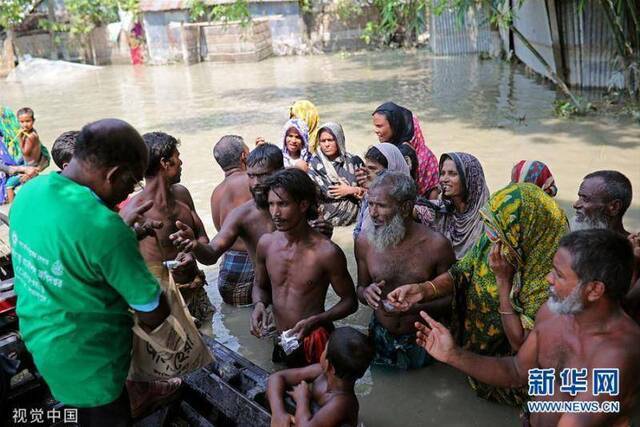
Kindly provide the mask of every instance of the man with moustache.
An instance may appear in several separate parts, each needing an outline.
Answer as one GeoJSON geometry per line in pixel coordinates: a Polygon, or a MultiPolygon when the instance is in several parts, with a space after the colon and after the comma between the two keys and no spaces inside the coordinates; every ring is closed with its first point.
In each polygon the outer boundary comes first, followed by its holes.
{"type": "Polygon", "coordinates": [[[553,268],[547,278],[550,284],[550,298],[538,313],[534,328],[514,357],[494,357],[480,356],[457,347],[448,329],[423,312],[419,313],[426,323],[416,323],[418,341],[433,357],[458,369],[484,383],[502,387],[520,387],[529,384],[529,393],[535,401],[551,401],[575,403],[587,402],[618,401],[620,406],[620,412],[595,411],[591,412],[536,412],[534,405],[540,402],[529,402],[530,426],[630,426],[630,416],[640,384],[640,347],[636,344],[640,338],[640,328],[623,311],[620,304],[629,287],[633,255],[630,243],[617,232],[593,229],[574,232],[563,237],[553,260],[553,268]],[[605,383],[598,379],[597,370],[617,370],[618,388],[612,388],[612,377],[605,383]],[[537,389],[537,378],[530,375],[542,375],[540,369],[545,369],[552,380],[547,391],[537,389]],[[579,390],[576,381],[566,381],[572,371],[562,371],[573,368],[585,371],[579,375],[585,379],[579,390]]]}
{"type": "Polygon", "coordinates": [[[450,241],[440,234],[412,220],[412,211],[417,195],[417,191],[414,181],[404,174],[396,172],[384,172],[370,186],[368,195],[369,211],[373,225],[359,235],[356,241],[355,252],[358,269],[358,283],[357,294],[360,301],[374,309],[370,325],[370,334],[373,338],[376,352],[374,363],[405,369],[421,368],[432,361],[425,351],[415,343],[414,323],[418,320],[420,310],[429,310],[433,315],[446,314],[450,306],[450,299],[445,297],[427,304],[419,304],[406,312],[395,311],[385,298],[387,294],[403,284],[428,281],[447,271],[456,260],[450,241]]]}
{"type": "MultiPolygon", "coordinates": [[[[222,254],[233,246],[234,242],[239,238],[244,242],[251,258],[255,265],[256,250],[259,239],[265,234],[274,231],[274,226],[268,211],[268,190],[265,184],[266,180],[277,171],[284,168],[283,156],[281,150],[273,144],[265,143],[255,148],[249,155],[247,159],[247,171],[252,199],[232,210],[226,218],[218,234],[207,244],[199,241],[190,226],[177,220],[176,226],[180,230],[169,236],[173,243],[179,250],[192,252],[200,263],[207,265],[215,264],[222,254]]],[[[310,222],[313,228],[329,236],[333,233],[331,224],[323,220],[315,220],[310,222]]]]}
{"type": "Polygon", "coordinates": [[[296,337],[300,346],[291,352],[286,351],[281,343],[275,342],[273,357],[274,363],[284,363],[289,368],[306,366],[318,362],[326,346],[334,321],[344,318],[357,310],[357,302],[353,282],[347,269],[346,257],[340,248],[326,236],[311,228],[308,222],[317,218],[318,189],[307,174],[296,168],[290,168],[276,173],[267,180],[269,213],[277,230],[263,235],[258,242],[255,261],[255,280],[252,294],[255,305],[251,320],[252,333],[260,337],[265,326],[266,308],[272,304],[276,330],[281,333],[289,330],[287,337],[296,337]],[[325,301],[329,285],[333,288],[340,301],[325,312],[325,301]]]}
{"type": "Polygon", "coordinates": [[[632,185],[628,178],[620,172],[611,170],[599,170],[585,176],[578,192],[578,199],[573,205],[576,213],[571,222],[571,231],[598,228],[605,228],[617,232],[626,237],[630,234],[623,226],[623,216],[631,204],[632,196],[632,185]]]}

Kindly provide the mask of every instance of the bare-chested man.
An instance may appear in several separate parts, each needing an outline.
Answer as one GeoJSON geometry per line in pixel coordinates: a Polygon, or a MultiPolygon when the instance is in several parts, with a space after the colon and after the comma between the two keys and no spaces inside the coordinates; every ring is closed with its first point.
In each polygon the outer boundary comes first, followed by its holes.
{"type": "MultiPolygon", "coordinates": [[[[234,242],[239,238],[245,243],[248,252],[255,266],[255,256],[257,244],[262,235],[274,231],[274,225],[268,212],[267,190],[264,183],[275,172],[284,168],[282,152],[279,148],[272,144],[264,143],[255,148],[249,155],[247,162],[247,171],[252,199],[234,209],[227,215],[219,233],[207,244],[197,239],[191,227],[179,221],[176,225],[180,230],[169,237],[179,250],[191,251],[199,262],[206,265],[215,264],[222,254],[233,246],[234,242]]],[[[323,220],[316,220],[311,223],[314,229],[331,236],[332,228],[331,224],[323,220]]]]}
{"type": "MultiPolygon", "coordinates": [[[[226,218],[232,210],[250,200],[251,196],[249,178],[246,172],[249,150],[241,137],[234,135],[224,135],[216,144],[213,151],[214,158],[225,174],[224,180],[213,190],[210,201],[212,218],[215,228],[219,231],[226,218]]],[[[226,251],[219,269],[218,280],[218,288],[224,302],[233,305],[244,305],[251,304],[251,290],[254,278],[254,272],[253,265],[243,241],[238,237],[230,249],[226,251]]]]}
{"type": "MultiPolygon", "coordinates": [[[[535,396],[533,400],[564,402],[596,402],[599,407],[605,401],[618,401],[620,406],[620,412],[605,412],[601,411],[572,413],[564,409],[551,413],[533,412],[533,402],[529,402],[531,425],[536,427],[557,426],[630,426],[630,414],[640,383],[640,328],[621,309],[620,303],[629,288],[633,255],[629,242],[618,233],[596,229],[574,232],[562,238],[553,262],[553,268],[548,276],[551,297],[538,313],[534,328],[515,356],[498,358],[475,355],[456,346],[449,331],[424,313],[420,313],[429,326],[417,322],[418,342],[435,358],[451,365],[482,382],[503,387],[517,387],[526,385],[528,380],[531,389],[530,369],[550,369],[554,379],[551,396],[535,396]],[[585,369],[584,382],[571,379],[567,386],[576,385],[573,397],[570,389],[563,388],[563,377],[574,376],[562,374],[563,369],[585,369]],[[612,387],[611,377],[603,383],[594,369],[619,369],[619,387],[612,387]],[[594,395],[594,390],[605,393],[594,395]]],[[[409,292],[404,295],[409,302],[416,296],[409,292]]],[[[534,388],[535,395],[543,391],[534,388]]]]}
{"type": "Polygon", "coordinates": [[[357,301],[353,282],[347,269],[346,258],[341,249],[327,237],[311,228],[308,221],[317,218],[318,190],[310,177],[300,170],[293,168],[275,173],[267,182],[269,211],[277,231],[263,235],[257,246],[255,267],[256,275],[253,290],[254,309],[251,320],[252,333],[260,337],[264,328],[267,306],[272,304],[277,332],[290,331],[289,336],[296,336],[301,345],[288,356],[279,342],[275,344],[272,360],[277,363],[284,363],[289,367],[298,367],[318,363],[333,327],[333,321],[345,318],[357,310],[357,301]],[[340,301],[325,312],[325,300],[330,283],[340,301]]]}
{"type": "MultiPolygon", "coordinates": [[[[149,164],[145,174],[146,185],[143,191],[136,195],[129,203],[134,204],[144,204],[150,201],[154,204],[143,216],[148,220],[160,221],[163,225],[152,235],[140,240],[140,250],[151,271],[158,277],[162,276],[162,262],[178,259],[180,263],[172,272],[174,278],[189,305],[189,309],[199,326],[207,326],[213,313],[213,308],[204,289],[205,282],[203,274],[199,271],[192,255],[179,252],[169,238],[170,234],[176,231],[176,220],[187,224],[194,230],[198,240],[204,244],[208,243],[208,238],[201,220],[195,211],[188,204],[183,202],[185,195],[179,200],[174,191],[176,185],[180,180],[182,165],[178,148],[178,141],[172,136],[162,132],[151,132],[143,135],[143,139],[149,150],[149,164]]],[[[189,191],[181,186],[179,191],[189,191]]]]}
{"type": "MultiPolygon", "coordinates": [[[[395,311],[386,300],[386,295],[401,285],[429,280],[446,271],[455,261],[455,255],[449,241],[443,236],[412,220],[412,212],[417,194],[415,183],[410,177],[398,172],[384,172],[371,184],[368,195],[369,212],[374,225],[357,237],[355,249],[358,268],[358,299],[375,310],[370,323],[370,334],[373,338],[376,352],[374,363],[405,369],[421,368],[433,360],[416,344],[414,324],[421,309],[425,309],[426,305],[417,306],[407,312],[395,311]]],[[[429,303],[430,309],[434,310],[440,305],[446,308],[448,301],[429,303]]]]}

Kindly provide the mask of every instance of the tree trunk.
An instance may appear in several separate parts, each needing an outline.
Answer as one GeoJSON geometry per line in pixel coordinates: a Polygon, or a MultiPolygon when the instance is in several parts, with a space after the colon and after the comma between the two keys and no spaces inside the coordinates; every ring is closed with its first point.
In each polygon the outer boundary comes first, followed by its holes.
{"type": "Polygon", "coordinates": [[[3,60],[0,64],[0,77],[3,77],[11,71],[15,66],[16,59],[15,55],[14,46],[14,40],[15,34],[13,30],[7,28],[6,33],[6,37],[3,44],[3,52],[2,56],[3,60]]]}

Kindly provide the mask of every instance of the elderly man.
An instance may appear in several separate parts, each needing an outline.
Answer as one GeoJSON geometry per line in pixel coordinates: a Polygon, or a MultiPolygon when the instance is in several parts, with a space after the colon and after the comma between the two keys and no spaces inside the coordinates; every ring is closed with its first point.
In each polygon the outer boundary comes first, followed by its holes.
{"type": "Polygon", "coordinates": [[[370,325],[370,334],[373,338],[376,352],[375,363],[406,369],[420,368],[432,361],[423,349],[415,343],[414,326],[420,310],[427,309],[437,312],[449,307],[446,298],[427,304],[417,305],[407,312],[395,311],[386,299],[386,295],[401,285],[431,280],[448,269],[455,261],[455,256],[449,239],[413,221],[412,212],[417,193],[414,181],[403,173],[385,172],[373,182],[368,192],[369,212],[374,226],[358,236],[355,248],[358,270],[358,284],[357,293],[360,301],[374,309],[370,325]]]}
{"type": "Polygon", "coordinates": [[[573,204],[576,214],[571,223],[571,231],[598,228],[606,228],[619,233],[626,237],[630,234],[623,227],[623,216],[631,204],[632,194],[632,186],[628,178],[618,171],[606,170],[599,170],[585,176],[578,192],[578,200],[573,204]]]}
{"type": "Polygon", "coordinates": [[[87,124],[80,132],[73,158],[60,174],[54,173],[36,178],[19,193],[10,212],[12,250],[15,275],[15,289],[18,296],[17,311],[20,321],[20,331],[39,371],[56,399],[68,406],[79,408],[80,425],[130,425],[130,409],[125,384],[131,357],[133,323],[130,308],[136,311],[139,320],[149,331],[159,326],[170,312],[156,280],[149,272],[139,251],[135,234],[114,210],[116,205],[127,197],[142,178],[148,163],[148,150],[138,132],[127,123],[113,118],[87,124]]]}
{"type": "MultiPolygon", "coordinates": [[[[248,201],[252,198],[247,170],[247,158],[249,154],[249,150],[241,136],[232,135],[224,135],[216,144],[213,150],[214,158],[225,174],[224,180],[213,190],[210,201],[212,218],[215,228],[219,231],[232,210],[248,201]]],[[[224,302],[233,305],[244,305],[251,304],[251,290],[254,278],[254,271],[252,262],[244,242],[238,238],[224,255],[218,276],[218,289],[224,302]]]]}
{"type": "Polygon", "coordinates": [[[503,387],[520,387],[529,384],[529,394],[535,400],[528,403],[531,426],[616,426],[629,425],[631,412],[640,382],[640,348],[637,344],[640,339],[640,328],[622,310],[620,304],[629,287],[633,257],[629,242],[617,232],[596,229],[574,232],[562,238],[548,277],[551,297],[538,313],[534,328],[515,356],[498,358],[475,355],[456,346],[450,333],[445,327],[422,312],[426,325],[417,321],[418,341],[434,358],[451,365],[482,382],[503,387]],[[562,406],[543,409],[540,405],[545,401],[554,401],[562,406]]]}

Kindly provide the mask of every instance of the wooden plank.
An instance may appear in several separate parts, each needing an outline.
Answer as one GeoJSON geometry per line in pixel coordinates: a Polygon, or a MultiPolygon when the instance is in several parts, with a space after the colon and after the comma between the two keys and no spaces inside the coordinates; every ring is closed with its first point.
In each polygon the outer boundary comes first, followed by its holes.
{"type": "Polygon", "coordinates": [[[556,67],[556,75],[565,82],[566,80],[566,69],[562,49],[562,36],[560,30],[561,26],[560,25],[557,6],[555,0],[545,0],[552,44],[552,49],[554,60],[556,67]]]}

